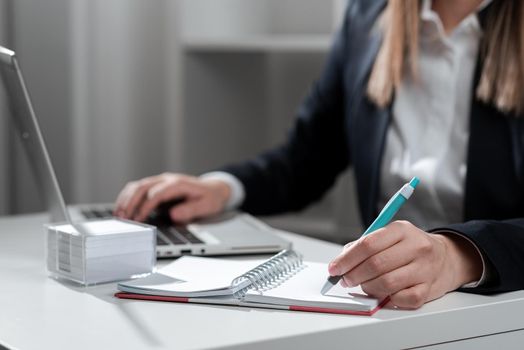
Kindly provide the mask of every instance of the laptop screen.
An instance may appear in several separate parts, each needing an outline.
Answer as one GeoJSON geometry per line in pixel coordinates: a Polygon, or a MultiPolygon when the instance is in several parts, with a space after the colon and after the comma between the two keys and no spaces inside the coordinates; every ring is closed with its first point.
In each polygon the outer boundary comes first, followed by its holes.
{"type": "Polygon", "coordinates": [[[52,222],[61,222],[70,221],[54,170],[31,103],[30,98],[23,79],[21,71],[14,52],[10,50],[0,46],[0,78],[7,94],[8,103],[12,118],[17,134],[19,135],[29,159],[39,189],[43,192],[42,194],[50,213],[52,222]]]}

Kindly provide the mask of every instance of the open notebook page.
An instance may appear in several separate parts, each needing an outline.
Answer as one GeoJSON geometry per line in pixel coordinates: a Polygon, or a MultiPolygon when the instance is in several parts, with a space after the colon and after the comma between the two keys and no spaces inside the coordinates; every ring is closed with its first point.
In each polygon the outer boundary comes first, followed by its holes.
{"type": "Polygon", "coordinates": [[[165,296],[190,297],[216,296],[223,295],[230,295],[249,284],[249,281],[245,281],[234,290],[230,288],[232,280],[257,266],[267,260],[230,260],[202,257],[184,256],[146,277],[121,283],[118,284],[118,289],[125,292],[143,294],[165,296]]]}
{"type": "Polygon", "coordinates": [[[288,279],[277,285],[271,289],[259,291],[251,290],[245,295],[244,301],[248,302],[267,303],[279,305],[327,308],[346,310],[367,311],[374,309],[380,304],[380,300],[367,296],[360,287],[348,288],[343,288],[339,285],[333,287],[326,295],[322,295],[320,291],[325,282],[328,275],[327,270],[327,265],[322,263],[308,262],[304,262],[304,268],[288,279]]]}

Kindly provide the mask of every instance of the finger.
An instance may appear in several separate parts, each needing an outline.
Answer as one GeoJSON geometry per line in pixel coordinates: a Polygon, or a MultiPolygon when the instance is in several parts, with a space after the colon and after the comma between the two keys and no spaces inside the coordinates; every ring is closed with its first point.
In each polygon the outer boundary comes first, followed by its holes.
{"type": "Polygon", "coordinates": [[[171,194],[176,195],[177,189],[183,186],[180,182],[164,181],[159,183],[158,183],[151,187],[144,196],[144,200],[140,204],[135,213],[133,219],[137,221],[144,221],[151,213],[155,209],[162,203],[174,199],[174,197],[168,196],[171,194]]]}
{"type": "MultiPolygon", "coordinates": [[[[354,244],[357,240],[346,243],[343,247],[342,250],[342,252],[338,255],[342,254],[354,244]]],[[[333,261],[329,264],[328,265],[328,274],[330,274],[332,276],[337,276],[337,274],[331,272],[333,268],[333,261]]],[[[340,282],[345,284],[345,282],[342,281],[340,282]]],[[[345,287],[347,287],[347,285],[342,285],[345,287]]]]}
{"type": "Polygon", "coordinates": [[[343,250],[344,251],[350,248],[357,240],[353,240],[355,241],[348,242],[348,243],[344,245],[343,250]]]}
{"type": "MultiPolygon", "coordinates": [[[[339,275],[333,272],[332,271],[335,265],[332,261],[329,265],[328,263],[328,274],[330,274],[332,276],[336,276],[339,275]]],[[[348,243],[344,245],[342,251],[339,255],[342,254],[352,246],[356,241],[357,240],[349,242],[348,243]]],[[[347,287],[347,286],[343,280],[341,280],[343,287],[347,287]]]]}
{"type": "Polygon", "coordinates": [[[417,264],[411,263],[386,273],[378,277],[362,283],[361,284],[362,289],[368,294],[376,297],[383,298],[387,296],[392,295],[404,289],[409,288],[415,285],[422,283],[424,279],[417,264]]]}
{"type": "Polygon", "coordinates": [[[344,279],[349,286],[355,286],[383,275],[410,263],[415,259],[410,254],[406,254],[409,250],[410,243],[403,240],[390,247],[368,258],[344,275],[344,279]]]}
{"type": "Polygon", "coordinates": [[[124,187],[117,197],[114,208],[114,214],[117,216],[125,216],[125,209],[129,200],[130,197],[135,190],[136,186],[137,186],[135,182],[133,182],[125,185],[124,187]]]}
{"type": "Polygon", "coordinates": [[[175,182],[166,182],[160,183],[153,187],[149,191],[133,219],[137,221],[144,221],[159,204],[175,199],[184,197],[187,198],[197,195],[198,191],[198,188],[184,181],[179,181],[175,182]]]}
{"type": "Polygon", "coordinates": [[[131,189],[124,205],[124,215],[129,218],[132,218],[136,213],[142,203],[145,199],[148,190],[153,186],[161,180],[142,180],[137,186],[131,189]]]}
{"type": "Polygon", "coordinates": [[[176,206],[170,210],[170,215],[171,219],[175,222],[186,223],[191,221],[197,218],[207,216],[213,213],[212,208],[208,199],[204,198],[199,198],[197,199],[189,200],[180,205],[176,206]]]}
{"type": "Polygon", "coordinates": [[[363,236],[353,244],[346,249],[330,263],[328,268],[331,275],[341,275],[351,270],[368,258],[373,255],[392,246],[400,241],[403,237],[402,230],[394,229],[389,225],[384,228],[378,230],[369,235],[363,236]]]}
{"type": "Polygon", "coordinates": [[[397,306],[392,303],[390,299],[388,299],[388,301],[384,306],[383,308],[388,309],[397,309],[397,306]]]}
{"type": "Polygon", "coordinates": [[[425,283],[421,283],[408,288],[402,290],[390,296],[390,302],[399,308],[406,309],[416,309],[420,307],[429,300],[429,285],[425,283]]]}
{"type": "Polygon", "coordinates": [[[131,183],[123,190],[119,199],[117,199],[117,211],[125,217],[128,218],[132,218],[140,204],[144,199],[147,192],[150,188],[160,181],[159,177],[154,176],[154,177],[145,178],[139,181],[131,183]]]}

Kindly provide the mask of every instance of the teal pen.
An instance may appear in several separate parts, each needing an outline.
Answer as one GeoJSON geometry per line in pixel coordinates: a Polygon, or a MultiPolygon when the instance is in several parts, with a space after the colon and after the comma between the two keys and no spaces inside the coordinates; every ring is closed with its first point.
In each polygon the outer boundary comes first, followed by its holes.
{"type": "MultiPolygon", "coordinates": [[[[410,182],[405,184],[400,190],[395,193],[387,203],[374,221],[366,230],[362,235],[362,237],[367,235],[387,225],[402,206],[410,197],[420,180],[416,177],[413,177],[410,182]]],[[[321,290],[321,295],[327,293],[332,287],[338,283],[342,276],[330,276],[321,290]]]]}

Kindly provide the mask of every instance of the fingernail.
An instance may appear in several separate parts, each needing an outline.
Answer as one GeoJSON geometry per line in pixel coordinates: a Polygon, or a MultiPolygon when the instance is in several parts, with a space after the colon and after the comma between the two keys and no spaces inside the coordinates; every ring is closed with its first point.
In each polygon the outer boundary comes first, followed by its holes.
{"type": "Polygon", "coordinates": [[[348,288],[348,286],[344,279],[342,279],[341,278],[340,283],[343,288],[348,288]]]}

